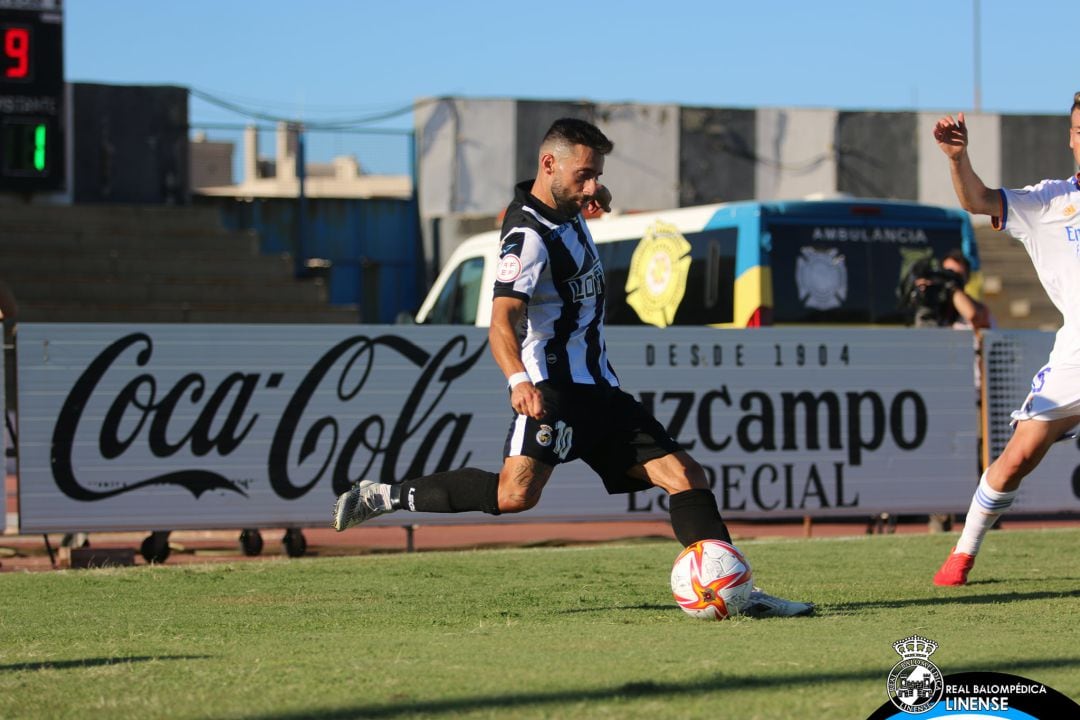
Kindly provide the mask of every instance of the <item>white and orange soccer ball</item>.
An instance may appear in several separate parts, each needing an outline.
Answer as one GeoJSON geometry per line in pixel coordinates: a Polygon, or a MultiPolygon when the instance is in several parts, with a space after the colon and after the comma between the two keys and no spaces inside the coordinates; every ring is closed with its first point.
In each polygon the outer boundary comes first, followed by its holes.
{"type": "Polygon", "coordinates": [[[697,618],[719,620],[739,614],[749,604],[753,585],[751,568],[748,562],[734,546],[719,540],[708,539],[699,541],[685,548],[676,559],[671,574],[671,588],[675,600],[686,613],[697,618]]]}

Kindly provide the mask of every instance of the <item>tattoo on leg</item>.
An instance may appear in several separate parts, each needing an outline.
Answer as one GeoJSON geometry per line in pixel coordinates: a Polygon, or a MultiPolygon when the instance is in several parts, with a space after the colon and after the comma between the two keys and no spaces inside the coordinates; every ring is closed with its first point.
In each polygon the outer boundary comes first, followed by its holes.
{"type": "Polygon", "coordinates": [[[531,458],[516,458],[504,465],[500,479],[500,510],[518,512],[532,507],[538,502],[551,471],[550,467],[531,458]]]}
{"type": "Polygon", "coordinates": [[[535,468],[530,464],[521,463],[511,469],[510,481],[516,486],[523,488],[528,488],[535,474],[535,468]]]}

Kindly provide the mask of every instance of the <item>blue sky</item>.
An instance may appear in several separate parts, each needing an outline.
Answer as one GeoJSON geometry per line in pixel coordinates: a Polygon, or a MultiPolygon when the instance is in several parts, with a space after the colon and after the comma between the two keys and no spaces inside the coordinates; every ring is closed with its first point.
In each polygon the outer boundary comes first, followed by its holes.
{"type": "MultiPolygon", "coordinates": [[[[445,95],[642,102],[729,107],[830,107],[844,109],[971,111],[975,104],[975,0],[741,1],[543,3],[398,0],[65,0],[65,68],[68,81],[184,85],[270,114],[309,120],[363,117],[408,106],[418,97],[445,95]]],[[[1044,0],[1024,6],[1005,0],[980,0],[980,92],[984,112],[1064,114],[1080,84],[1075,33],[1076,0],[1044,0]]],[[[191,122],[241,122],[245,119],[193,98],[190,110],[191,122]]],[[[411,127],[409,115],[376,126],[411,127]]]]}

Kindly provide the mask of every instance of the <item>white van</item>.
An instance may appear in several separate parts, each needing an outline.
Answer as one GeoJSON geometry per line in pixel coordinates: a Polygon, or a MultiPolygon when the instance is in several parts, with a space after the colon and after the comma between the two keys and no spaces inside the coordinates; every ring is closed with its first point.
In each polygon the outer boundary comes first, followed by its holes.
{"type": "MultiPolygon", "coordinates": [[[[708,325],[720,327],[752,327],[777,324],[902,324],[907,317],[896,292],[916,261],[961,248],[972,264],[968,290],[978,296],[981,286],[978,256],[969,216],[961,210],[904,202],[846,199],[821,201],[743,202],[683,208],[651,213],[607,216],[588,221],[604,270],[606,301],[605,322],[610,325],[708,325]]],[[[501,234],[494,230],[467,239],[450,256],[416,315],[417,323],[488,326],[501,234]]]]}

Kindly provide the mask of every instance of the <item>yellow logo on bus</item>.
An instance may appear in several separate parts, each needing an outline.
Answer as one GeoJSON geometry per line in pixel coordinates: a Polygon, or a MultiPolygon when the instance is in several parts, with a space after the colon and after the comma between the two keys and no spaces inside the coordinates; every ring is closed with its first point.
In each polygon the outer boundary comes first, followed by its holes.
{"type": "Polygon", "coordinates": [[[649,227],[633,253],[625,288],[628,305],[633,308],[642,322],[663,328],[671,324],[685,293],[691,260],[690,255],[691,245],[672,224],[657,222],[649,227]]]}

